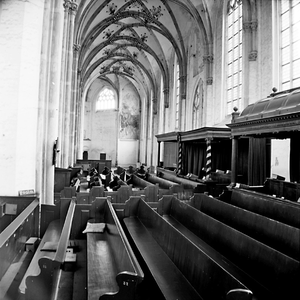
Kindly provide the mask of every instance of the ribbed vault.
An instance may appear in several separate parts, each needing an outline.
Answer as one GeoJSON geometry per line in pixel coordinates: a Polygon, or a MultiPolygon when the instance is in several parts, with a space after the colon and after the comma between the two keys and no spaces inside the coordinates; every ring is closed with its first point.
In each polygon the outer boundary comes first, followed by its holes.
{"type": "MultiPolygon", "coordinates": [[[[210,55],[211,43],[211,25],[206,12],[206,5],[203,1],[175,0],[83,0],[78,2],[78,8],[75,23],[75,44],[80,46],[78,62],[79,85],[83,91],[97,78],[113,82],[116,76],[125,77],[133,83],[138,91],[143,90],[144,95],[152,96],[152,100],[157,98],[158,86],[160,78],[156,75],[160,74],[163,80],[163,90],[168,92],[172,75],[169,67],[175,53],[180,67],[180,76],[182,81],[181,94],[185,95],[186,84],[187,48],[184,38],[188,37],[192,28],[198,27],[204,39],[203,43],[206,48],[206,55],[210,55]]],[[[165,105],[168,106],[168,99],[165,99],[165,105]]]]}

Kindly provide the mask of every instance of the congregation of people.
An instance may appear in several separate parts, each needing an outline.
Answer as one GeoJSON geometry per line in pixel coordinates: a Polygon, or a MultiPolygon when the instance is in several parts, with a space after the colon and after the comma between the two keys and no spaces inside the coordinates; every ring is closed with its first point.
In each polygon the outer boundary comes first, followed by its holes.
{"type": "Polygon", "coordinates": [[[103,186],[105,191],[117,191],[120,187],[120,186],[125,184],[130,185],[132,180],[132,175],[134,174],[139,177],[146,180],[147,179],[148,169],[147,171],[142,163],[139,168],[134,168],[131,164],[127,169],[119,168],[123,171],[119,175],[117,171],[118,167],[113,169],[109,169],[106,165],[100,173],[98,171],[95,167],[91,167],[91,168],[84,172],[82,167],[71,180],[70,187],[76,187],[76,192],[80,192],[81,190],[85,190],[89,191],[92,187],[97,186],[103,186]]]}

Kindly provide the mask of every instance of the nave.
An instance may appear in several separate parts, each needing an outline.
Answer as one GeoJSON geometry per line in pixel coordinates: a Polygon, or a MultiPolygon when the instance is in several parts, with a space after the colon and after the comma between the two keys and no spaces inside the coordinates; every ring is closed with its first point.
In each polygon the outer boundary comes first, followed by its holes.
{"type": "MultiPolygon", "coordinates": [[[[77,193],[75,187],[70,187],[68,183],[61,191],[56,193],[55,206],[41,205],[40,214],[35,197],[24,197],[19,200],[6,198],[5,203],[20,206],[24,202],[22,211],[8,223],[5,216],[0,219],[2,231],[0,236],[1,246],[1,271],[1,299],[9,300],[38,299],[110,299],[114,293],[115,299],[296,299],[300,296],[297,284],[300,262],[299,257],[300,207],[298,203],[242,188],[226,189],[218,196],[212,196],[207,191],[199,192],[199,187],[189,191],[181,188],[157,189],[155,193],[146,193],[151,185],[145,187],[121,186],[118,191],[105,191],[103,186],[95,186],[88,190],[83,172],[81,190],[77,193]]],[[[154,174],[150,174],[154,179],[165,180],[154,174]]],[[[117,175],[117,167],[111,171],[117,175]]],[[[147,179],[140,179],[140,185],[147,179]]]]}

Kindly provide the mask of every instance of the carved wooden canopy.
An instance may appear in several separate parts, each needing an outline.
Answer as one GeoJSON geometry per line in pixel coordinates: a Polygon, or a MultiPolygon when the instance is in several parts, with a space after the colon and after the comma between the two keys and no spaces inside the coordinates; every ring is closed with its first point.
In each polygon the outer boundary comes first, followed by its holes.
{"type": "Polygon", "coordinates": [[[287,138],[300,131],[300,88],[297,88],[277,93],[273,93],[268,97],[247,106],[241,114],[233,113],[232,123],[227,125],[231,130],[231,136],[246,136],[282,138],[287,138]]]}

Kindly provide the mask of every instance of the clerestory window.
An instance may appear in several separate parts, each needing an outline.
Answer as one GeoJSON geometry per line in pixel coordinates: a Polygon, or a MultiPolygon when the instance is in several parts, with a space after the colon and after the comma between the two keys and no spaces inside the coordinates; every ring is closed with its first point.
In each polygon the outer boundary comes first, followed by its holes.
{"type": "Polygon", "coordinates": [[[300,16],[300,0],[281,0],[280,25],[280,40],[281,44],[280,48],[281,58],[281,78],[282,90],[284,90],[300,86],[300,16]]]}
{"type": "Polygon", "coordinates": [[[242,17],[242,0],[231,0],[228,2],[227,29],[227,113],[231,114],[234,107],[240,107],[241,103],[242,89],[242,40],[243,36],[242,17]]]}

